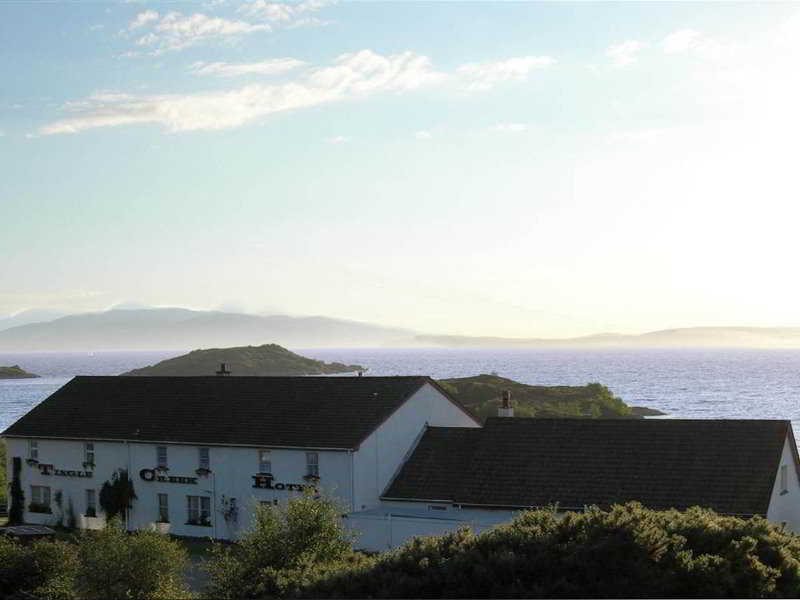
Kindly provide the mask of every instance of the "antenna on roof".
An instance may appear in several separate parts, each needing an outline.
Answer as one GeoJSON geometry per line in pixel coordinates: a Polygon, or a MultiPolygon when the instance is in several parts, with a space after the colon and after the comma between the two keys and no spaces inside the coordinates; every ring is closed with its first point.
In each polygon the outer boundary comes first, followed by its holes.
{"type": "Polygon", "coordinates": [[[216,375],[219,376],[227,376],[231,374],[231,372],[230,371],[226,369],[226,363],[222,362],[220,366],[220,370],[216,371],[216,375]]]}

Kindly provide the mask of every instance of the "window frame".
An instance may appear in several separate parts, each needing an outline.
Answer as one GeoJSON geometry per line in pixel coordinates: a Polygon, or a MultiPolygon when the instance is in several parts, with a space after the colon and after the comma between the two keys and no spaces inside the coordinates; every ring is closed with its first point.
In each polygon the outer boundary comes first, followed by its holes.
{"type": "Polygon", "coordinates": [[[319,477],[319,452],[306,452],[306,477],[319,477]]]}
{"type": "Polygon", "coordinates": [[[85,492],[86,508],[84,516],[89,517],[97,517],[97,494],[95,489],[86,489],[85,492]]]}
{"type": "Polygon", "coordinates": [[[267,473],[272,474],[272,470],[271,451],[267,449],[259,449],[257,459],[258,457],[258,473],[267,473]],[[266,455],[266,460],[263,459],[266,455]]]}
{"type": "Polygon", "coordinates": [[[783,495],[788,493],[788,465],[781,465],[779,473],[779,477],[781,492],[779,492],[783,495]]]}
{"type": "Polygon", "coordinates": [[[39,453],[38,440],[28,440],[28,458],[32,460],[37,460],[38,462],[39,457],[39,453]]]}
{"type": "Polygon", "coordinates": [[[169,523],[169,495],[166,493],[157,493],[157,501],[158,521],[156,522],[163,523],[169,523]]]}
{"type": "Polygon", "coordinates": [[[168,449],[166,445],[160,445],[156,447],[156,460],[157,468],[164,469],[168,469],[168,449]],[[162,449],[163,451],[163,462],[162,459],[162,449]]]}
{"type": "Polygon", "coordinates": [[[84,460],[85,464],[89,464],[93,465],[97,463],[95,463],[95,447],[94,442],[84,442],[84,460]]]}
{"type": "Polygon", "coordinates": [[[210,497],[206,496],[191,495],[187,495],[187,524],[201,526],[211,526],[211,512],[210,497]]]}
{"type": "Polygon", "coordinates": [[[210,470],[210,447],[198,447],[198,468],[201,469],[210,470]]]}
{"type": "Polygon", "coordinates": [[[36,485],[30,485],[31,495],[31,499],[29,507],[29,512],[40,513],[52,513],[51,504],[52,496],[50,486],[36,485]]]}

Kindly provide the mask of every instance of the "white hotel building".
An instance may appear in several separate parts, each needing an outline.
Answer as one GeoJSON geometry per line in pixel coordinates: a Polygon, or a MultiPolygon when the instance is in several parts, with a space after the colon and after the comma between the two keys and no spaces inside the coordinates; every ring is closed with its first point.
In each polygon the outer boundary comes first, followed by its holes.
{"type": "Polygon", "coordinates": [[[351,527],[361,533],[358,547],[384,551],[416,535],[440,534],[466,525],[478,532],[510,519],[520,510],[557,505],[562,510],[583,510],[588,504],[604,506],[634,500],[654,509],[708,507],[725,514],[747,517],[759,515],[800,533],[800,462],[790,422],[773,420],[724,420],[542,419],[514,418],[510,406],[483,425],[428,377],[76,377],[6,430],[9,479],[17,469],[25,498],[25,523],[48,525],[66,521],[70,505],[80,528],[97,528],[105,523],[98,501],[101,486],[122,468],[130,474],[137,497],[127,518],[130,530],[152,527],[177,535],[234,539],[248,527],[257,503],[277,504],[313,485],[338,499],[351,527]]]}

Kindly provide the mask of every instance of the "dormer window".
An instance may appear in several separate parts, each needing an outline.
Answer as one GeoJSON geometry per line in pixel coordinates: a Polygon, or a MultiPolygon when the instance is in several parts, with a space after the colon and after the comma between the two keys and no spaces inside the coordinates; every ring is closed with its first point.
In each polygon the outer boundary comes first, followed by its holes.
{"type": "Polygon", "coordinates": [[[29,459],[38,461],[39,456],[38,451],[38,440],[29,440],[29,459]]]}
{"type": "Polygon", "coordinates": [[[164,469],[168,468],[167,450],[167,446],[157,446],[157,467],[164,469]]]}
{"type": "Polygon", "coordinates": [[[780,482],[781,494],[785,494],[788,493],[788,466],[783,464],[780,468],[780,482]]]}
{"type": "Polygon", "coordinates": [[[319,456],[317,452],[307,452],[306,455],[307,463],[306,476],[319,477],[319,456]]]}
{"type": "Polygon", "coordinates": [[[258,473],[272,473],[271,459],[271,455],[269,450],[258,450],[258,473]]]}

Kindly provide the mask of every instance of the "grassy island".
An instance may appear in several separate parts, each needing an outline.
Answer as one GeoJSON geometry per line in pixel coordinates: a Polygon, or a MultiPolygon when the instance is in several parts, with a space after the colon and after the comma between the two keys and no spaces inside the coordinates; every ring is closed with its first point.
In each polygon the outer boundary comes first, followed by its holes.
{"type": "Polygon", "coordinates": [[[18,365],[14,365],[12,366],[0,366],[0,379],[14,379],[37,378],[40,376],[38,375],[27,372],[18,365]]]}
{"type": "Polygon", "coordinates": [[[497,415],[497,410],[501,403],[501,396],[504,389],[511,392],[515,416],[522,417],[561,418],[566,417],[613,418],[641,418],[642,415],[610,392],[608,388],[598,383],[591,383],[584,386],[545,386],[529,385],[495,375],[484,374],[471,377],[444,379],[438,381],[444,388],[482,419],[497,415]]]}
{"type": "Polygon", "coordinates": [[[233,376],[281,376],[324,375],[356,372],[366,370],[361,365],[347,365],[335,362],[327,363],[302,356],[292,352],[276,344],[266,344],[259,346],[250,346],[215,349],[199,349],[184,355],[162,361],[154,365],[132,370],[121,375],[130,376],[205,376],[214,375],[219,369],[221,363],[225,363],[227,369],[233,376]]]}

